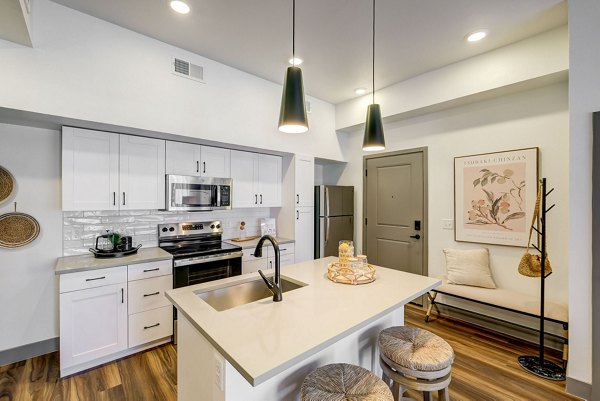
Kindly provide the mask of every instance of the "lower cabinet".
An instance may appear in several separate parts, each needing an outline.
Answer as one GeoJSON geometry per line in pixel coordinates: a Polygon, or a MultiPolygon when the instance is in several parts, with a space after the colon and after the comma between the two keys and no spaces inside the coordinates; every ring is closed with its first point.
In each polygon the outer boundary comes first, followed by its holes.
{"type": "Polygon", "coordinates": [[[127,282],[87,289],[60,294],[60,364],[61,370],[124,350],[128,348],[127,307],[127,282]]]}
{"type": "MultiPolygon", "coordinates": [[[[263,249],[263,255],[260,259],[253,256],[254,249],[243,249],[242,270],[242,274],[256,272],[259,270],[265,270],[274,269],[275,265],[275,256],[272,246],[265,246],[263,249]]],[[[294,243],[280,244],[280,266],[284,266],[294,264],[294,243]]]]}
{"type": "Polygon", "coordinates": [[[165,291],[172,289],[172,274],[171,259],[128,266],[121,266],[74,273],[68,273],[60,275],[60,363],[61,377],[81,371],[136,352],[148,347],[169,341],[173,331],[173,307],[164,295],[165,291]]]}

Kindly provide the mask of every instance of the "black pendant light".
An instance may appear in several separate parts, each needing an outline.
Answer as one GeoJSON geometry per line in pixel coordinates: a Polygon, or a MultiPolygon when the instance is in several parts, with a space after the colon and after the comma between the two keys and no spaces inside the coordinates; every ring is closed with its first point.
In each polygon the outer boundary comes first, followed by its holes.
{"type": "MultiPolygon", "coordinates": [[[[304,97],[302,73],[301,69],[295,65],[287,68],[284,82],[279,121],[279,130],[286,133],[302,133],[308,131],[308,123],[304,97]]],[[[293,45],[292,62],[295,62],[295,0],[293,0],[293,35],[292,39],[293,45]]]]}
{"type": "Polygon", "coordinates": [[[375,0],[373,0],[373,15],[372,36],[373,46],[372,69],[372,81],[373,85],[372,92],[372,103],[368,106],[365,126],[365,130],[363,142],[363,151],[377,151],[385,149],[385,142],[382,119],[380,105],[375,103],[374,97],[375,93],[374,73],[375,69],[375,0]]]}

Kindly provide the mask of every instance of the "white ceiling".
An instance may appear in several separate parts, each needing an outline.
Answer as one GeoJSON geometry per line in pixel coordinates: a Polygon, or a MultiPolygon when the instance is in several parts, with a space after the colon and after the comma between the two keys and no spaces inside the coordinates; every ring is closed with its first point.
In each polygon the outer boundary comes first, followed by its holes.
{"type": "MultiPolygon", "coordinates": [[[[377,4],[376,61],[375,81],[378,89],[411,77],[508,44],[567,23],[567,6],[564,0],[378,0],[377,4]],[[467,33],[480,28],[489,29],[489,36],[479,43],[468,43],[463,39],[467,33]]],[[[168,0],[53,0],[61,4],[275,82],[282,83],[284,72],[291,54],[292,0],[187,0],[192,10],[188,15],[175,14],[168,6],[168,0]]],[[[355,87],[371,87],[371,0],[296,0],[296,54],[305,61],[302,65],[306,93],[333,103],[338,103],[353,97],[355,87]]]]}

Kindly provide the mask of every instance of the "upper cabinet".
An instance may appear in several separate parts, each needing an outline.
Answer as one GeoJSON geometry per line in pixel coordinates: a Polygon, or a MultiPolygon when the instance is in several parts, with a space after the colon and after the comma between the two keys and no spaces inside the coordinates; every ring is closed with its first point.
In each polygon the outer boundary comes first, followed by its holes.
{"type": "Polygon", "coordinates": [[[231,154],[231,150],[227,149],[171,141],[167,141],[166,146],[166,174],[230,178],[231,176],[230,164],[231,154]]]}
{"type": "Polygon", "coordinates": [[[125,135],[120,135],[119,179],[121,200],[119,208],[123,210],[142,209],[165,209],[165,140],[125,135]]]}
{"type": "Polygon", "coordinates": [[[154,139],[67,127],[63,127],[62,156],[62,179],[63,211],[155,209],[164,209],[165,195],[165,140],[154,139]]]}
{"type": "Polygon", "coordinates": [[[231,177],[233,181],[233,208],[262,207],[277,207],[281,206],[281,181],[282,159],[278,156],[269,155],[240,151],[231,151],[231,177]]]}
{"type": "Polygon", "coordinates": [[[309,156],[295,155],[295,192],[295,199],[296,207],[314,206],[314,158],[309,156]]]}
{"type": "Polygon", "coordinates": [[[69,127],[64,127],[62,137],[62,196],[63,210],[68,211],[95,210],[119,210],[119,135],[105,132],[86,130],[69,127]]]}

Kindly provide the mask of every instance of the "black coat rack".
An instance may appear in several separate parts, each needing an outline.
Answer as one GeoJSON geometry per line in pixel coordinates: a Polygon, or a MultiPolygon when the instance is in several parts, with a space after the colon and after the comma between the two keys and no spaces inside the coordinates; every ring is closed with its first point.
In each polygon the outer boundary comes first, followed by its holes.
{"type": "Polygon", "coordinates": [[[540,337],[539,344],[539,356],[519,356],[518,360],[521,366],[526,370],[538,376],[546,379],[560,381],[565,380],[566,375],[564,368],[552,362],[545,360],[544,355],[545,347],[544,349],[545,333],[544,328],[545,318],[544,314],[545,300],[545,278],[546,280],[545,268],[547,255],[546,251],[547,247],[546,242],[546,219],[547,213],[556,206],[553,204],[547,208],[547,198],[554,189],[546,190],[546,178],[541,179],[541,199],[540,222],[537,229],[534,225],[532,230],[536,231],[541,239],[538,243],[539,247],[534,244],[530,244],[541,253],[541,270],[540,285],[541,289],[540,302],[540,328],[539,333],[540,337]]]}

